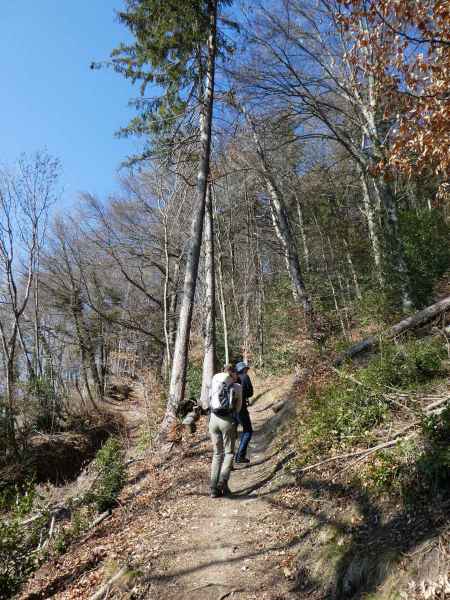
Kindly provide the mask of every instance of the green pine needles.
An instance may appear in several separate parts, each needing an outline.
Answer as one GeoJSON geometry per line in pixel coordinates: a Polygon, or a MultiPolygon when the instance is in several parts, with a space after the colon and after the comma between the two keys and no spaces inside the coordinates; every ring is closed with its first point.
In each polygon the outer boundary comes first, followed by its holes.
{"type": "MultiPolygon", "coordinates": [[[[232,5],[230,0],[126,0],[126,9],[118,12],[119,21],[126,26],[135,39],[130,44],[121,44],[111,52],[111,60],[107,65],[134,83],[139,83],[140,98],[131,102],[140,113],[126,126],[117,133],[122,136],[136,135],[141,136],[150,136],[150,144],[141,158],[145,158],[153,153],[156,145],[165,147],[169,134],[173,135],[174,131],[195,121],[196,109],[202,98],[207,55],[207,42],[210,31],[210,14],[215,4],[222,6],[232,5]]],[[[232,49],[230,42],[218,30],[217,43],[219,54],[225,54],[232,49]]],[[[235,25],[227,20],[227,27],[235,25]]],[[[92,68],[101,66],[93,63],[92,68]]]]}

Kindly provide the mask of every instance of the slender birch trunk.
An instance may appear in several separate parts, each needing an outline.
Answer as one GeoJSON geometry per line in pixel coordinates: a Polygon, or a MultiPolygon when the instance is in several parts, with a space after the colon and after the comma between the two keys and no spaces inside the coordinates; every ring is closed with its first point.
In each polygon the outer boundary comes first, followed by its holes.
{"type": "Polygon", "coordinates": [[[170,263],[168,247],[168,231],[166,215],[163,215],[164,231],[164,245],[165,267],[164,285],[163,294],[163,318],[165,342],[166,346],[165,350],[164,369],[164,377],[167,382],[169,379],[172,359],[170,339],[169,296],[168,287],[169,289],[170,267],[170,263]]]}
{"type": "Polygon", "coordinates": [[[8,440],[15,454],[17,452],[16,427],[14,415],[15,409],[15,402],[16,380],[15,372],[14,357],[9,356],[7,361],[6,370],[6,387],[8,402],[6,409],[6,424],[8,440]]]}
{"type": "Polygon", "coordinates": [[[83,316],[81,313],[81,321],[83,329],[83,336],[85,340],[87,358],[88,358],[91,375],[92,379],[93,379],[95,391],[98,399],[99,400],[103,399],[103,390],[98,368],[97,365],[94,347],[92,341],[90,334],[84,322],[83,316]]]}
{"type": "Polygon", "coordinates": [[[295,194],[297,211],[299,225],[299,229],[302,242],[305,262],[305,269],[308,273],[310,269],[310,255],[304,225],[303,213],[301,203],[297,194],[295,194]]]}
{"type": "Polygon", "coordinates": [[[371,241],[372,252],[375,265],[376,276],[378,281],[383,288],[385,285],[382,266],[382,257],[381,246],[378,234],[377,219],[375,214],[368,184],[367,175],[361,171],[360,178],[363,194],[364,211],[367,221],[370,243],[371,241]]]}
{"type": "Polygon", "coordinates": [[[228,329],[227,312],[225,298],[224,294],[223,271],[223,259],[222,254],[219,254],[218,264],[219,284],[219,294],[221,313],[222,319],[222,323],[224,342],[224,358],[225,364],[229,364],[229,352],[228,329]]]}
{"type": "Polygon", "coordinates": [[[295,302],[302,305],[308,325],[311,326],[312,316],[312,305],[304,283],[297,251],[291,232],[288,215],[282,194],[278,187],[269,165],[257,131],[252,119],[244,107],[240,107],[251,129],[260,163],[261,170],[269,196],[272,220],[276,234],[281,244],[285,260],[287,270],[291,281],[292,291],[295,302]]]}
{"type": "Polygon", "coordinates": [[[227,236],[229,249],[231,272],[231,278],[232,295],[236,317],[238,322],[242,321],[242,316],[238,299],[236,284],[236,266],[235,255],[234,240],[232,239],[233,221],[234,206],[232,204],[229,192],[228,177],[225,177],[225,184],[226,196],[229,209],[229,214],[227,236]]]}
{"type": "Polygon", "coordinates": [[[5,384],[6,392],[5,416],[6,424],[6,435],[10,446],[16,455],[18,449],[16,437],[16,428],[14,415],[15,409],[16,376],[15,367],[17,329],[14,327],[11,337],[7,340],[3,327],[0,328],[6,378],[5,384]]]}
{"type": "Polygon", "coordinates": [[[43,374],[40,339],[41,338],[40,329],[39,302],[40,301],[39,294],[39,275],[40,269],[39,250],[38,248],[36,263],[36,273],[34,279],[34,349],[35,359],[34,370],[41,378],[43,374]]]}
{"type": "Polygon", "coordinates": [[[36,373],[31,360],[29,356],[29,352],[24,339],[22,331],[18,321],[17,328],[18,336],[27,367],[28,378],[31,383],[36,377],[36,373]]]}
{"type": "Polygon", "coordinates": [[[219,226],[217,238],[218,246],[218,276],[219,305],[221,312],[224,343],[224,350],[225,356],[224,358],[225,364],[229,364],[229,352],[228,329],[227,308],[225,300],[223,268],[223,252],[221,240],[219,226]]]}
{"type": "Polygon", "coordinates": [[[261,261],[259,255],[259,247],[257,241],[257,250],[258,254],[257,258],[258,264],[258,285],[257,308],[257,328],[258,350],[258,358],[259,366],[262,367],[264,362],[265,342],[264,329],[265,297],[265,292],[263,271],[261,261]]]}
{"type": "Polygon", "coordinates": [[[186,376],[191,323],[196,286],[202,238],[209,170],[215,72],[216,42],[217,0],[208,0],[208,14],[210,25],[210,31],[208,39],[208,56],[206,76],[206,84],[200,118],[200,135],[201,145],[200,160],[197,178],[197,201],[193,216],[191,227],[191,241],[187,258],[182,301],[178,323],[169,390],[169,397],[164,418],[161,427],[161,437],[166,439],[176,421],[178,409],[184,397],[186,382],[186,376]]]}
{"type": "Polygon", "coordinates": [[[177,321],[176,317],[178,301],[178,287],[180,272],[181,255],[175,262],[172,279],[173,279],[173,283],[169,298],[168,314],[169,328],[169,344],[171,357],[173,356],[177,330],[177,321]]]}
{"type": "Polygon", "coordinates": [[[206,410],[209,404],[209,395],[212,377],[217,370],[216,337],[216,324],[215,271],[214,248],[214,233],[213,214],[211,185],[209,185],[206,199],[205,216],[204,242],[205,248],[205,268],[206,290],[206,298],[205,307],[206,311],[205,322],[204,355],[200,404],[206,410]]]}
{"type": "Polygon", "coordinates": [[[271,215],[276,234],[281,244],[288,273],[291,280],[292,292],[295,302],[301,304],[308,320],[311,317],[312,307],[310,299],[307,293],[302,274],[299,260],[295,245],[292,238],[287,213],[282,196],[272,176],[266,173],[266,185],[271,201],[271,215]]]}
{"type": "Polygon", "coordinates": [[[347,240],[346,240],[344,236],[343,241],[345,249],[346,258],[354,284],[355,294],[359,301],[362,297],[361,289],[360,287],[358,278],[350,252],[347,240]]]}

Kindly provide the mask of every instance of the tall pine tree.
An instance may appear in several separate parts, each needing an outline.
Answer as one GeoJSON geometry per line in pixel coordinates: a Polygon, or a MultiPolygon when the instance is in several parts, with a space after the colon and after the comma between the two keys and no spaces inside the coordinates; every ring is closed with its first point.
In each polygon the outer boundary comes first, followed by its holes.
{"type": "Polygon", "coordinates": [[[135,103],[141,112],[122,133],[127,134],[149,135],[149,143],[146,147],[144,157],[156,152],[169,152],[174,130],[192,110],[198,110],[198,123],[200,134],[197,177],[197,197],[192,216],[190,243],[187,258],[183,292],[173,359],[168,402],[161,430],[162,438],[166,438],[175,423],[179,406],[184,397],[190,332],[202,237],[209,171],[216,59],[220,48],[226,48],[225,38],[217,33],[217,16],[219,5],[231,5],[231,0],[193,0],[181,2],[177,0],[127,0],[127,9],[119,14],[120,21],[125,24],[134,36],[134,43],[120,46],[111,53],[112,63],[115,69],[134,82],[139,81],[141,85],[141,99],[135,103]],[[148,99],[144,96],[149,85],[155,86],[161,93],[154,98],[148,99]]]}

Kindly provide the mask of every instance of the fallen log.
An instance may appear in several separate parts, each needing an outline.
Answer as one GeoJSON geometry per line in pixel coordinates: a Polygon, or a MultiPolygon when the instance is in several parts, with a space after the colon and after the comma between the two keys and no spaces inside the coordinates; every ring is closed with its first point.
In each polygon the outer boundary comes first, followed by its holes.
{"type": "MultiPolygon", "coordinates": [[[[450,296],[447,297],[428,307],[401,321],[387,330],[383,335],[386,339],[392,339],[406,331],[424,325],[446,311],[450,310],[450,296]]],[[[335,367],[341,365],[346,359],[351,358],[362,352],[373,348],[377,346],[379,342],[379,336],[371,336],[354,345],[337,357],[333,363],[335,367]]]]}

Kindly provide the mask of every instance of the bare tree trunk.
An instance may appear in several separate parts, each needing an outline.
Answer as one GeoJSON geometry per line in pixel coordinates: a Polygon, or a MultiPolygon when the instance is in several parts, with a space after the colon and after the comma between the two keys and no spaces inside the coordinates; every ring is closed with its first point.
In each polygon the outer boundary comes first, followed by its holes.
{"type": "Polygon", "coordinates": [[[42,377],[43,373],[41,354],[40,341],[41,336],[40,333],[40,325],[39,302],[39,271],[40,267],[39,252],[38,248],[36,262],[36,271],[34,279],[34,350],[34,361],[35,359],[34,369],[38,376],[42,377]]]}
{"type": "Polygon", "coordinates": [[[222,256],[220,253],[218,262],[219,284],[219,294],[222,322],[224,342],[224,358],[225,364],[228,364],[230,359],[229,352],[228,327],[227,314],[227,310],[224,293],[223,276],[223,261],[222,256]]]}
{"type": "Polygon", "coordinates": [[[225,179],[225,187],[229,210],[229,217],[227,235],[230,256],[231,270],[231,277],[232,295],[237,321],[241,322],[242,318],[236,286],[236,267],[235,254],[234,241],[232,238],[233,221],[234,207],[231,201],[230,194],[229,195],[228,176],[225,179]]]}
{"type": "Polygon", "coordinates": [[[208,15],[210,26],[208,41],[208,60],[206,78],[206,85],[200,119],[200,133],[201,147],[200,160],[197,178],[197,202],[192,220],[190,249],[187,258],[183,294],[183,299],[180,311],[173,360],[168,401],[164,418],[161,427],[161,437],[167,439],[167,435],[176,421],[178,409],[184,397],[185,390],[188,353],[193,306],[195,294],[202,237],[209,170],[213,105],[216,47],[217,0],[208,0],[208,15]]]}
{"type": "Polygon", "coordinates": [[[6,424],[8,441],[15,453],[17,452],[16,427],[14,414],[15,412],[15,400],[16,382],[14,358],[15,354],[8,357],[6,367],[6,387],[7,395],[6,418],[6,424]]]}
{"type": "Polygon", "coordinates": [[[218,228],[218,233],[217,237],[219,254],[218,252],[218,273],[219,303],[221,312],[224,343],[224,349],[225,355],[224,359],[226,365],[230,361],[229,353],[227,309],[224,292],[223,269],[223,253],[220,234],[219,227],[218,228]]]}
{"type": "Polygon", "coordinates": [[[305,263],[305,268],[308,273],[310,269],[310,262],[309,264],[310,256],[309,249],[306,235],[304,227],[303,213],[300,200],[297,194],[295,194],[299,227],[300,234],[302,241],[305,263]]]}
{"type": "Polygon", "coordinates": [[[177,330],[177,316],[178,294],[178,287],[180,275],[180,266],[182,258],[180,255],[175,263],[172,279],[173,283],[171,291],[169,295],[168,317],[169,331],[169,343],[171,356],[173,356],[177,330]]]}
{"type": "Polygon", "coordinates": [[[348,335],[339,305],[337,299],[336,293],[330,272],[328,261],[325,251],[325,247],[324,243],[323,234],[315,214],[314,215],[314,219],[321,241],[321,245],[322,255],[327,276],[331,290],[337,316],[338,316],[344,338],[348,339],[348,335]]]}
{"type": "Polygon", "coordinates": [[[242,345],[241,349],[244,362],[248,363],[250,359],[253,343],[251,332],[251,321],[252,285],[254,277],[254,254],[252,240],[252,228],[250,206],[248,200],[247,187],[244,179],[244,202],[246,210],[246,249],[244,252],[244,271],[245,275],[243,283],[243,304],[242,337],[242,345]]]}
{"type": "Polygon", "coordinates": [[[362,295],[356,271],[353,262],[349,249],[347,241],[344,236],[343,241],[346,255],[346,259],[349,266],[350,271],[353,281],[355,290],[355,294],[358,300],[362,299],[362,295]]]}
{"type": "Polygon", "coordinates": [[[171,352],[170,335],[169,312],[169,294],[168,290],[169,286],[170,270],[170,263],[168,247],[168,231],[166,214],[163,215],[164,227],[164,245],[165,267],[165,271],[163,295],[163,319],[166,348],[165,352],[166,354],[164,362],[164,369],[165,381],[169,380],[172,356],[171,352]]]}
{"type": "Polygon", "coordinates": [[[282,246],[286,265],[291,281],[294,300],[302,305],[307,319],[311,319],[312,307],[311,302],[306,290],[302,274],[299,260],[295,245],[292,239],[287,212],[280,192],[271,174],[266,171],[266,184],[271,200],[271,212],[273,224],[278,238],[282,246]]]}
{"type": "MultiPolygon", "coordinates": [[[[341,322],[343,320],[348,331],[351,327],[346,308],[346,297],[344,285],[342,279],[341,273],[339,268],[340,266],[339,261],[336,260],[335,252],[334,252],[330,237],[327,235],[328,246],[330,250],[330,254],[332,261],[332,268],[328,270],[330,274],[329,276],[332,286],[333,286],[331,279],[331,272],[335,273],[338,281],[339,287],[341,294],[341,298],[343,307],[341,310],[341,322]]],[[[343,334],[347,337],[347,333],[343,334]]],[[[350,298],[347,299],[350,301],[350,298]]],[[[337,302],[334,303],[337,305],[337,302]]]]}
{"type": "Polygon", "coordinates": [[[375,264],[376,277],[381,286],[384,287],[384,280],[382,266],[382,260],[381,247],[377,229],[377,220],[375,216],[367,178],[366,174],[361,171],[360,178],[362,187],[363,195],[364,211],[367,221],[370,242],[371,242],[373,256],[375,264]]]}
{"type": "Polygon", "coordinates": [[[32,362],[29,356],[29,352],[24,339],[22,331],[18,321],[17,326],[17,330],[20,344],[25,360],[27,366],[28,376],[29,381],[31,382],[35,379],[36,375],[32,362]]]}
{"type": "Polygon", "coordinates": [[[83,329],[83,336],[85,340],[87,357],[88,358],[91,375],[94,382],[94,385],[97,397],[99,400],[103,399],[103,390],[101,381],[96,361],[95,352],[90,334],[84,322],[83,316],[81,313],[81,321],[83,329]]]}
{"type": "Polygon", "coordinates": [[[383,208],[385,218],[383,224],[386,232],[385,239],[385,258],[394,277],[394,284],[398,289],[403,307],[406,311],[411,308],[412,302],[409,290],[409,281],[408,272],[406,264],[403,245],[400,234],[399,227],[397,209],[392,190],[387,182],[374,179],[374,189],[380,203],[383,208]]]}
{"type": "Polygon", "coordinates": [[[16,346],[17,340],[17,320],[14,325],[11,336],[8,340],[2,321],[0,321],[0,332],[6,375],[6,400],[5,409],[6,433],[9,444],[16,455],[17,451],[16,428],[14,415],[15,411],[16,374],[15,369],[16,346]]]}
{"type": "Polygon", "coordinates": [[[258,287],[257,300],[257,329],[258,351],[258,362],[260,367],[262,367],[264,362],[265,341],[264,334],[264,316],[265,298],[264,277],[260,251],[258,228],[255,219],[255,241],[256,245],[255,260],[255,266],[257,274],[257,283],[258,287]]]}
{"type": "Polygon", "coordinates": [[[102,394],[101,398],[104,398],[107,386],[107,379],[109,356],[109,352],[108,345],[106,341],[105,329],[105,325],[103,321],[101,321],[101,332],[100,355],[100,363],[99,374],[101,386],[102,394]]]}
{"type": "Polygon", "coordinates": [[[312,318],[312,305],[304,283],[297,251],[296,246],[293,241],[287,212],[282,194],[277,185],[269,165],[255,125],[252,119],[244,107],[240,107],[251,129],[255,143],[257,152],[260,162],[261,171],[269,194],[272,219],[276,234],[281,244],[285,260],[288,273],[291,280],[293,297],[296,302],[302,305],[308,325],[311,326],[312,318]]]}
{"type": "Polygon", "coordinates": [[[74,320],[80,353],[81,370],[86,390],[90,401],[94,409],[98,411],[98,407],[92,393],[89,382],[88,370],[89,366],[89,359],[87,351],[86,342],[84,335],[84,327],[82,321],[81,309],[79,296],[76,291],[74,291],[71,303],[71,309],[74,320]]]}
{"type": "Polygon", "coordinates": [[[205,248],[205,268],[206,290],[206,300],[205,305],[206,311],[205,326],[204,349],[204,355],[200,404],[206,410],[209,404],[209,395],[212,378],[217,369],[216,340],[215,278],[214,241],[214,233],[213,214],[211,185],[209,185],[206,199],[204,240],[205,248]]]}

